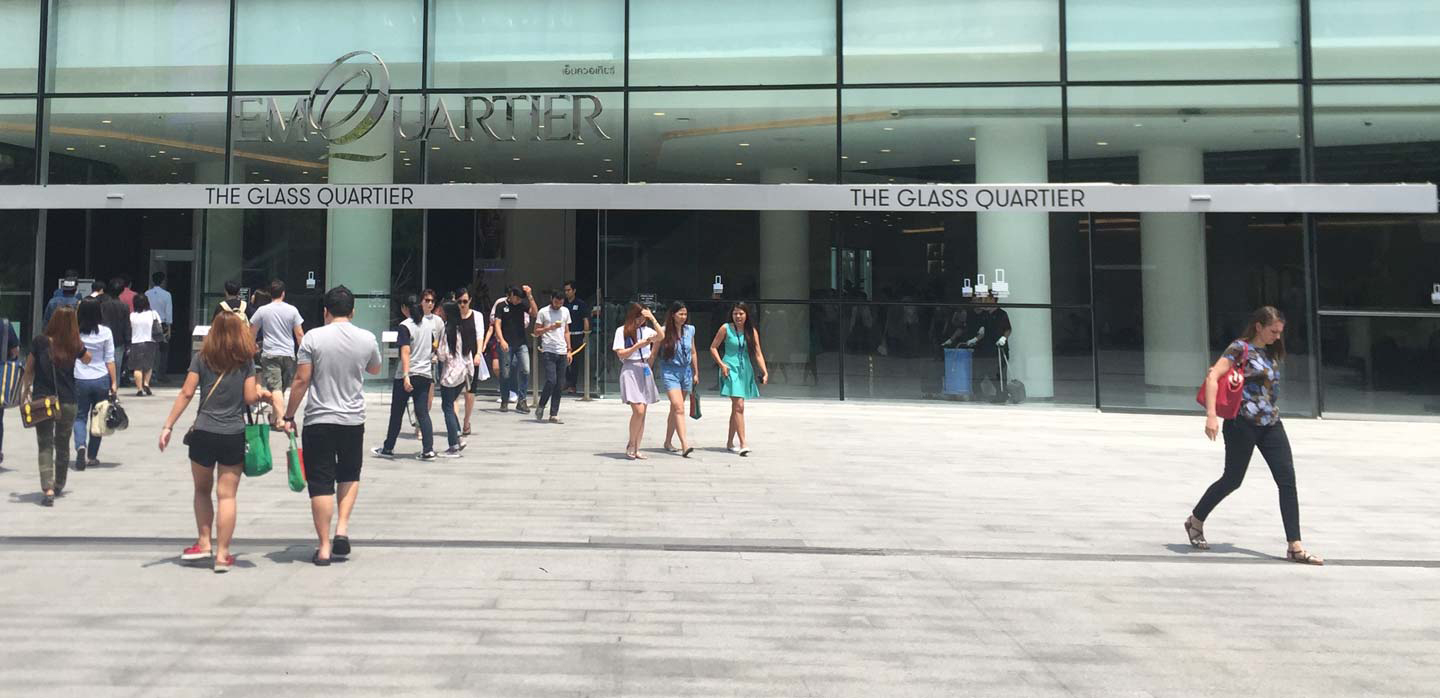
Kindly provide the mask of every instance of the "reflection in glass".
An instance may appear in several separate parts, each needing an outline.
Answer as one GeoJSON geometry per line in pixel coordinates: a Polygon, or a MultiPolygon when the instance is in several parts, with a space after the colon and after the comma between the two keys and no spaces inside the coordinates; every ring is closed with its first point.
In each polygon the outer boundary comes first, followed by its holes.
{"type": "Polygon", "coordinates": [[[8,210],[0,212],[0,249],[5,250],[5,254],[0,256],[0,316],[11,320],[19,338],[27,338],[33,336],[31,311],[34,306],[34,266],[38,215],[35,211],[8,210]]]}
{"type": "Polygon", "coordinates": [[[36,163],[35,150],[35,99],[0,99],[0,185],[15,185],[34,184],[36,163]]]}
{"type": "Polygon", "coordinates": [[[613,183],[623,181],[623,95],[617,92],[511,95],[490,92],[464,95],[430,95],[432,111],[442,100],[462,141],[458,143],[438,133],[429,141],[429,182],[436,183],[504,182],[509,183],[555,182],[613,183]]]}
{"type": "Polygon", "coordinates": [[[1215,0],[1199,3],[1183,0],[1066,0],[1066,18],[1069,79],[1077,80],[1248,79],[1299,77],[1299,2],[1295,0],[1215,0]]]}
{"type": "Polygon", "coordinates": [[[225,99],[221,97],[167,97],[159,98],[70,98],[49,100],[48,148],[49,184],[93,184],[116,183],[142,184],[215,183],[224,182],[225,99]]]}
{"type": "Polygon", "coordinates": [[[112,0],[58,0],[52,3],[55,13],[50,28],[55,61],[53,90],[64,92],[99,92],[225,90],[229,44],[230,3],[226,0],[132,0],[123,3],[112,0]]]}
{"type": "Polygon", "coordinates": [[[1260,305],[1274,305],[1287,315],[1286,342],[1289,355],[1284,366],[1285,414],[1313,414],[1314,394],[1310,379],[1309,333],[1305,302],[1301,216],[1286,214],[1097,214],[1093,216],[1095,308],[1100,367],[1101,406],[1195,410],[1194,393],[1204,373],[1228,343],[1240,335],[1251,312],[1260,305]],[[1185,239],[1187,246],[1167,245],[1176,238],[1185,239]],[[1190,240],[1203,246],[1198,250],[1187,249],[1190,240]],[[1202,226],[1192,238],[1189,225],[1202,226]],[[1147,254],[1145,247],[1159,247],[1147,254]],[[1178,217],[1153,219],[1157,215],[1178,217]]]}
{"type": "Polygon", "coordinates": [[[236,0],[235,87],[239,90],[310,90],[335,60],[358,49],[374,52],[386,63],[393,89],[414,89],[421,87],[422,21],[422,0],[309,0],[299,3],[276,0],[236,0]]]}
{"type": "Polygon", "coordinates": [[[1440,215],[1394,215],[1354,214],[1316,216],[1316,248],[1319,303],[1322,308],[1415,309],[1440,310],[1432,299],[1436,284],[1440,284],[1440,215]]]}
{"type": "MultiPolygon", "coordinates": [[[[371,130],[356,141],[338,144],[327,141],[305,121],[301,108],[307,101],[306,95],[238,96],[231,105],[236,117],[232,130],[235,149],[231,181],[235,183],[363,183],[367,184],[418,183],[422,180],[421,151],[426,147],[422,142],[397,137],[393,114],[396,97],[392,96],[392,108],[384,112],[371,130]]],[[[424,102],[418,95],[406,95],[402,105],[402,131],[419,136],[424,102]]],[[[362,97],[359,93],[338,96],[331,109],[343,114],[351,110],[362,97]]],[[[442,148],[452,142],[438,137],[433,146],[442,148]]]]}
{"type": "Polygon", "coordinates": [[[1310,0],[1313,72],[1316,78],[1371,78],[1436,77],[1440,72],[1440,46],[1434,39],[1440,32],[1440,5],[1430,0],[1392,0],[1358,3],[1351,0],[1310,0]]]}
{"type": "Polygon", "coordinates": [[[433,54],[430,82],[437,87],[518,87],[617,86],[623,84],[624,0],[535,0],[519,3],[508,0],[432,0],[433,54]]]}
{"type": "Polygon", "coordinates": [[[1327,413],[1366,413],[1407,415],[1440,415],[1440,317],[1325,317],[1320,318],[1322,363],[1321,374],[1325,390],[1325,409],[1327,413]]]}
{"type": "Polygon", "coordinates": [[[1059,2],[1055,0],[971,0],[940,2],[933,0],[848,0],[844,4],[844,75],[846,83],[923,82],[978,82],[1058,80],[1059,74],[1059,2]]]}
{"type": "Polygon", "coordinates": [[[1314,110],[1317,180],[1324,183],[1369,182],[1379,183],[1440,181],[1440,111],[1440,85],[1319,85],[1314,88],[1314,110]]]}
{"type": "Polygon", "coordinates": [[[1296,86],[1230,85],[1226,86],[1076,87],[1069,90],[1070,164],[1068,169],[1070,181],[1154,184],[1201,183],[1293,183],[1299,181],[1300,126],[1299,92],[1296,86]]]}
{"type": "Polygon", "coordinates": [[[835,181],[835,95],[833,90],[764,91],[632,93],[630,100],[630,180],[639,182],[766,183],[805,182],[830,183],[835,181]]]}
{"type": "Polygon", "coordinates": [[[947,305],[876,304],[847,305],[841,328],[845,349],[845,398],[934,399],[985,402],[1094,405],[1094,381],[1089,312],[1083,309],[1046,309],[1005,307],[990,303],[966,303],[947,305]],[[1044,326],[1047,331],[1036,334],[1025,329],[1044,326]],[[996,338],[1007,337],[1004,346],[997,346],[996,338]],[[1001,354],[1006,358],[1002,373],[1001,354]]]}
{"type": "Polygon", "coordinates": [[[850,89],[843,92],[842,165],[845,183],[940,182],[957,183],[1017,181],[1034,182],[1051,181],[1050,170],[1058,171],[1062,148],[1059,88],[941,88],[933,89],[850,89]]]}
{"type": "Polygon", "coordinates": [[[0,25],[6,28],[6,39],[0,42],[0,93],[34,93],[37,88],[39,45],[40,3],[29,0],[0,0],[0,25]]]}
{"type": "Polygon", "coordinates": [[[835,82],[836,3],[831,0],[789,0],[779,3],[762,0],[732,0],[714,3],[686,3],[682,12],[671,0],[630,0],[630,84],[679,86],[729,84],[807,84],[835,82]]]}

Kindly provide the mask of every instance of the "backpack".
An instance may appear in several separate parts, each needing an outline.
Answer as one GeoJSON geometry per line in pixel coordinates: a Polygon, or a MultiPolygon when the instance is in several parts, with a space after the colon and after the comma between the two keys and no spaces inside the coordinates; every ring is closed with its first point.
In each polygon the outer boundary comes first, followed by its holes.
{"type": "Polygon", "coordinates": [[[250,323],[249,318],[246,312],[247,308],[246,300],[240,299],[238,308],[232,308],[227,300],[222,300],[219,305],[221,311],[230,313],[235,315],[248,327],[250,323]]]}

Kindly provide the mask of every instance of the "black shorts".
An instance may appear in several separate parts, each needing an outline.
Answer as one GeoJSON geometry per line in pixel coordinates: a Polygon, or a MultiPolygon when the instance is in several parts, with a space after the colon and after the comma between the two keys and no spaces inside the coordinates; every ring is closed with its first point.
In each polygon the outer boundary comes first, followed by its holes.
{"type": "Polygon", "coordinates": [[[335,495],[337,483],[359,482],[362,462],[364,425],[313,424],[304,426],[302,434],[304,467],[310,497],[335,495]]]}
{"type": "Polygon", "coordinates": [[[194,429],[189,436],[189,457],[191,461],[203,467],[212,468],[217,465],[236,466],[243,466],[246,446],[244,433],[230,434],[221,434],[194,429]]]}

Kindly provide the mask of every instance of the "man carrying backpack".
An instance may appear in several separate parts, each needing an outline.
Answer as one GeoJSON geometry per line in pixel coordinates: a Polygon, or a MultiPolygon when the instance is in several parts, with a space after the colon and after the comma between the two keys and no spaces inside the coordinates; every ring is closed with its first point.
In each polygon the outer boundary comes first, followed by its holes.
{"type": "Polygon", "coordinates": [[[250,322],[247,302],[240,295],[240,286],[238,281],[232,280],[224,282],[225,298],[219,302],[212,313],[211,321],[222,312],[228,312],[234,314],[248,326],[250,322]]]}

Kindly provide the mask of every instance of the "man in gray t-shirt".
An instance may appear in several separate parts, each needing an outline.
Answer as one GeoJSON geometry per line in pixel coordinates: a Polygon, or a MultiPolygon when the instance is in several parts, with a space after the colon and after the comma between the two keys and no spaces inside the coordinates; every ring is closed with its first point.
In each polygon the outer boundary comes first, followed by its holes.
{"type": "Polygon", "coordinates": [[[250,321],[256,333],[257,344],[260,349],[260,378],[262,386],[271,391],[281,391],[287,388],[294,378],[296,367],[296,347],[304,338],[303,319],[297,308],[285,302],[286,286],[278,278],[269,285],[272,301],[258,309],[250,321]]]}
{"type": "Polygon", "coordinates": [[[365,374],[380,375],[382,363],[375,334],[353,325],[354,295],[344,286],[329,289],[323,300],[325,326],[306,334],[300,342],[297,369],[283,423],[287,432],[295,431],[295,414],[307,396],[303,434],[305,473],[311,499],[312,514],[319,543],[312,560],[317,566],[329,566],[331,555],[349,556],[348,522],[356,500],[362,460],[365,411],[363,384],[365,374]],[[339,498],[338,519],[332,545],[330,522],[335,513],[337,489],[339,498]]]}

